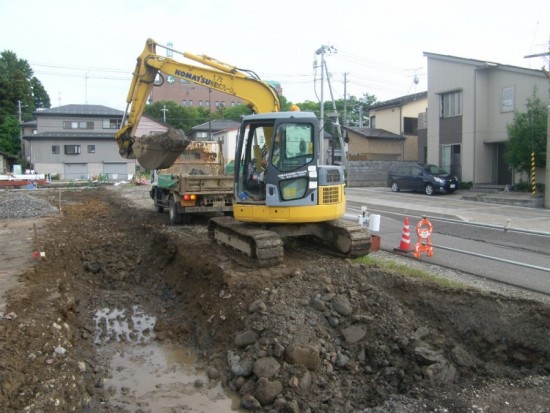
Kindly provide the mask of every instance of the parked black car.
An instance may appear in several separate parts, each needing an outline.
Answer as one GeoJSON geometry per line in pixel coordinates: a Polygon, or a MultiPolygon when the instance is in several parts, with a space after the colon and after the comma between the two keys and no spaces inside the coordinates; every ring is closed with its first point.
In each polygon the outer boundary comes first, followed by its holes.
{"type": "Polygon", "coordinates": [[[421,191],[428,195],[431,195],[436,192],[445,193],[451,193],[458,189],[459,185],[457,177],[450,174],[445,170],[435,165],[429,164],[422,165],[404,164],[395,164],[389,169],[387,183],[393,192],[398,192],[401,190],[421,191]]]}

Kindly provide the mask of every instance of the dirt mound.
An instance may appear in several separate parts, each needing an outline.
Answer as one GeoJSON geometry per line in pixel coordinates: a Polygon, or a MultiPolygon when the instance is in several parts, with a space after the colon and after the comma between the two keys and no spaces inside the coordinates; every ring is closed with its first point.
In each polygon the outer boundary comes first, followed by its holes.
{"type": "MultiPolygon", "coordinates": [[[[303,243],[286,243],[284,264],[273,268],[252,268],[232,258],[235,253],[210,241],[203,221],[183,227],[165,227],[166,217],[154,212],[150,200],[141,208],[134,192],[99,188],[63,191],[62,215],[52,219],[41,235],[47,256],[21,275],[25,285],[11,291],[0,324],[0,411],[124,411],[110,403],[112,393],[103,385],[109,373],[109,362],[99,356],[94,340],[94,312],[99,308],[130,306],[138,301],[145,312],[156,315],[155,340],[194,346],[212,382],[220,380],[224,386],[238,394],[243,409],[279,412],[517,412],[550,412],[550,307],[542,303],[465,289],[452,289],[413,279],[374,266],[322,255],[303,243]]],[[[43,192],[44,200],[60,202],[43,192]]]]}

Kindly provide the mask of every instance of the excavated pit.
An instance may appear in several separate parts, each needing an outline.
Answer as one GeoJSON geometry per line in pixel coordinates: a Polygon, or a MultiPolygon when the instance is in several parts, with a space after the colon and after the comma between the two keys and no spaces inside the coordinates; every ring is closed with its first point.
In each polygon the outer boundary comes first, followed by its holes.
{"type": "Polygon", "coordinates": [[[38,232],[46,258],[34,261],[20,277],[25,281],[6,297],[5,317],[0,318],[0,411],[138,411],[217,411],[240,410],[335,412],[427,412],[431,411],[542,412],[550,405],[550,310],[548,304],[467,289],[448,288],[413,279],[372,266],[327,256],[296,242],[286,246],[284,263],[274,268],[244,268],[231,258],[232,252],[208,240],[205,220],[181,227],[166,226],[168,216],[154,212],[145,188],[130,186],[42,192],[33,195],[62,207],[62,214],[52,218],[38,232]]]}

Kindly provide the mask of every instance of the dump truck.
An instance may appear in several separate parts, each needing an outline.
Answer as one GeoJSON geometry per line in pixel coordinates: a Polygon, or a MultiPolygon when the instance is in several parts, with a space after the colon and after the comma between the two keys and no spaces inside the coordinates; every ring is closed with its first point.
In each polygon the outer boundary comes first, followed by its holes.
{"type": "Polygon", "coordinates": [[[181,154],[169,168],[154,171],[152,186],[150,192],[156,210],[161,213],[168,209],[170,224],[175,225],[189,223],[194,215],[198,214],[205,215],[230,215],[233,207],[233,175],[224,173],[224,161],[222,153],[221,142],[215,141],[192,141],[187,146],[185,152],[181,154]]]}

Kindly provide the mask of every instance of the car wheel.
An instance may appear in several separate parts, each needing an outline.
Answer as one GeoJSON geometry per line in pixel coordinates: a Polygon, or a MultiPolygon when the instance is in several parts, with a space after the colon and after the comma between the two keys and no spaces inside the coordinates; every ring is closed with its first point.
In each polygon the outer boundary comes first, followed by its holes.
{"type": "Polygon", "coordinates": [[[432,185],[431,184],[427,184],[425,187],[425,194],[428,195],[433,195],[434,191],[434,189],[432,185]]]}
{"type": "Polygon", "coordinates": [[[391,186],[391,190],[394,192],[399,192],[400,190],[400,188],[397,182],[392,182],[391,186]]]}
{"type": "Polygon", "coordinates": [[[169,216],[170,224],[173,225],[178,225],[182,223],[182,214],[177,213],[177,207],[176,202],[174,198],[171,198],[169,206],[169,216]]]}

